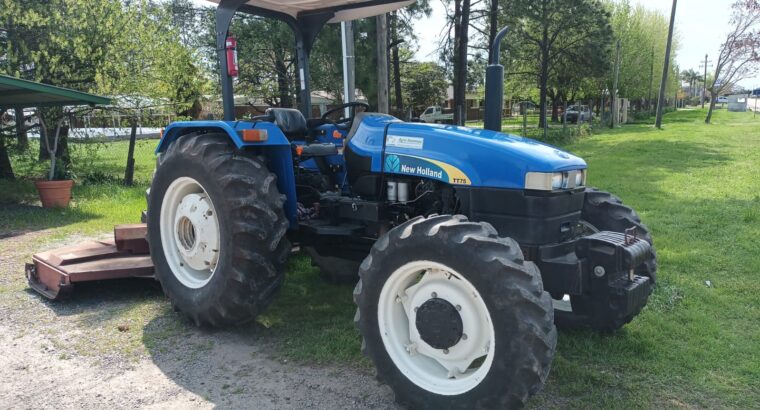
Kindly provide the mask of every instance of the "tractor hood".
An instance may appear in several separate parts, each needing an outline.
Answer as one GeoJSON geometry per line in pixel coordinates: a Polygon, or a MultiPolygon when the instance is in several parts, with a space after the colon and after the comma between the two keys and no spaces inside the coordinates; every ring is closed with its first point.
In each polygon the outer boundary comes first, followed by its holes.
{"type": "Polygon", "coordinates": [[[578,157],[553,146],[527,138],[493,131],[455,126],[400,122],[392,116],[374,115],[363,119],[350,139],[351,148],[356,154],[372,157],[372,171],[427,177],[458,185],[468,185],[498,188],[524,189],[526,172],[551,172],[587,169],[585,161],[578,157]]]}

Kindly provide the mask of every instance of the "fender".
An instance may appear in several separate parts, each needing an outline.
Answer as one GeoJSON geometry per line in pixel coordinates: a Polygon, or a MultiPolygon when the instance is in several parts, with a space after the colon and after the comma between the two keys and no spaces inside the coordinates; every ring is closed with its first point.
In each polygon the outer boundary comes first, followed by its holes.
{"type": "Polygon", "coordinates": [[[285,213],[289,220],[291,229],[297,227],[297,203],[291,146],[290,142],[275,124],[267,122],[221,121],[179,121],[171,124],[165,129],[161,139],[155,151],[157,155],[166,150],[171,143],[181,136],[198,131],[213,132],[219,132],[227,135],[238,149],[250,151],[266,156],[269,169],[277,176],[278,190],[286,196],[285,213]],[[242,140],[242,131],[248,129],[263,129],[267,131],[268,137],[266,141],[258,142],[247,142],[242,140]]]}

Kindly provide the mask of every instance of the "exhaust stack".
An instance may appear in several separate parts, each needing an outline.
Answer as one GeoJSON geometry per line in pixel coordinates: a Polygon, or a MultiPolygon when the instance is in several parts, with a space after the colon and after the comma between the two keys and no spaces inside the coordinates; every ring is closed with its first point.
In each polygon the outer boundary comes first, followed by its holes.
{"type": "Polygon", "coordinates": [[[500,47],[500,43],[508,31],[508,27],[504,27],[497,34],[491,47],[491,55],[489,63],[486,70],[486,83],[485,87],[486,93],[485,98],[484,121],[484,128],[490,130],[500,132],[503,106],[503,97],[504,67],[499,64],[500,47]]]}

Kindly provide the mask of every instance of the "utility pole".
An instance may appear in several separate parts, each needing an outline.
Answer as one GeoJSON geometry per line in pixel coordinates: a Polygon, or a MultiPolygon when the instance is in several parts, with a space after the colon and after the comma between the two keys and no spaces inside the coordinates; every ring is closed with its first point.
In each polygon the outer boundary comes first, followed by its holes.
{"type": "Polygon", "coordinates": [[[617,103],[617,91],[619,76],[620,67],[621,61],[621,43],[619,39],[616,44],[616,55],[614,72],[614,76],[613,87],[611,95],[611,128],[615,128],[616,124],[618,120],[618,114],[619,108],[616,107],[617,103]]]}
{"type": "Polygon", "coordinates": [[[663,73],[661,81],[657,108],[656,121],[655,126],[660,130],[662,123],[663,106],[665,98],[665,90],[667,82],[672,41],[672,37],[673,35],[677,0],[673,0],[668,36],[666,45],[665,60],[663,66],[663,73]]]}
{"type": "MultiPolygon", "coordinates": [[[[353,25],[352,21],[343,21],[341,24],[342,42],[343,64],[344,86],[344,103],[349,103],[355,101],[355,53],[353,29],[353,25]]],[[[350,115],[350,108],[346,108],[345,113],[347,119],[350,115]]]]}
{"type": "Polygon", "coordinates": [[[704,66],[703,89],[703,91],[700,99],[701,103],[701,107],[704,108],[705,104],[706,85],[706,81],[707,71],[711,61],[708,60],[708,54],[705,55],[705,60],[703,64],[699,64],[701,69],[703,65],[704,66]]]}
{"type": "Polygon", "coordinates": [[[388,33],[387,14],[383,14],[376,17],[377,49],[377,61],[378,65],[377,69],[378,79],[377,77],[378,112],[383,113],[389,113],[390,109],[389,104],[389,81],[388,58],[388,33]]]}

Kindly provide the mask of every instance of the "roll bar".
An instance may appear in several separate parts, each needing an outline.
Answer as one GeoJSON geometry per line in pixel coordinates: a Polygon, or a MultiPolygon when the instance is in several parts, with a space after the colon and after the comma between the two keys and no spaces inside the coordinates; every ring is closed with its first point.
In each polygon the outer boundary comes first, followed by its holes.
{"type": "MultiPolygon", "coordinates": [[[[311,115],[311,107],[309,59],[311,51],[317,36],[327,22],[367,17],[388,12],[413,3],[415,0],[373,0],[360,2],[350,1],[326,1],[327,6],[301,11],[294,15],[258,5],[255,0],[214,0],[219,3],[216,12],[216,46],[221,80],[224,120],[235,121],[233,82],[228,74],[225,44],[231,22],[237,11],[283,21],[293,30],[295,36],[299,81],[300,110],[308,119],[311,115]]],[[[272,2],[260,1],[261,5],[268,5],[274,7],[272,2]]]]}

